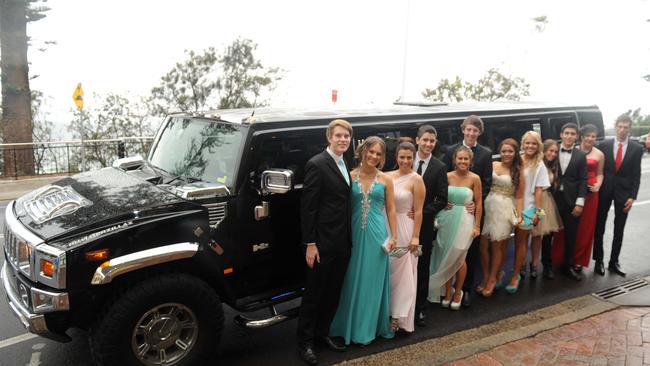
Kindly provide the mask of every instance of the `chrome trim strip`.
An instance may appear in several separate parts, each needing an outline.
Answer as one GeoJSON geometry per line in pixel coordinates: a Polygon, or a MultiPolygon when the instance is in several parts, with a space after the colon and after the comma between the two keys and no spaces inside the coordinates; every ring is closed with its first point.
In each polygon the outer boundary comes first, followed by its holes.
{"type": "Polygon", "coordinates": [[[22,304],[20,299],[13,289],[9,282],[9,274],[8,276],[9,267],[4,262],[2,272],[2,284],[7,297],[9,307],[25,328],[31,333],[40,334],[49,333],[43,314],[38,315],[32,313],[22,304]]]}
{"type": "Polygon", "coordinates": [[[198,250],[198,243],[194,243],[184,242],[145,250],[118,257],[105,262],[96,269],[91,281],[91,285],[100,285],[110,283],[114,278],[129,272],[159,264],[173,261],[181,259],[193,257],[198,250]]]}

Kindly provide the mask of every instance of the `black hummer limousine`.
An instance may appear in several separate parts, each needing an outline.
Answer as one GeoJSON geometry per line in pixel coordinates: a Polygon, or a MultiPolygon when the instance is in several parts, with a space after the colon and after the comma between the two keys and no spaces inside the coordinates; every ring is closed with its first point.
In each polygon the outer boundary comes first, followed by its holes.
{"type": "MultiPolygon", "coordinates": [[[[300,240],[299,202],[305,162],[326,147],[325,127],[335,117],[351,121],[354,129],[353,143],[373,134],[385,138],[390,158],[400,136],[414,136],[419,125],[427,123],[437,127],[440,144],[452,144],[461,138],[459,123],[469,114],[480,115],[487,127],[479,142],[493,148],[506,137],[520,138],[526,130],[539,130],[545,138],[558,138],[561,125],[568,122],[597,124],[603,136],[602,116],[597,106],[565,106],[542,104],[516,103],[508,104],[413,106],[395,106],[385,109],[331,110],[225,110],[202,114],[178,114],[169,116],[159,129],[147,159],[136,157],[117,160],[111,167],[67,177],[9,203],[5,213],[2,282],[10,309],[30,332],[61,341],[70,340],[65,331],[73,327],[89,330],[92,353],[97,363],[108,365],[191,365],[210,359],[217,349],[224,323],[223,303],[241,313],[267,308],[271,311],[266,319],[251,319],[239,314],[234,321],[243,327],[262,328],[295,317],[296,309],[278,313],[274,305],[301,297],[305,267],[300,240]]],[[[346,155],[348,166],[352,166],[352,148],[346,155]]]]}

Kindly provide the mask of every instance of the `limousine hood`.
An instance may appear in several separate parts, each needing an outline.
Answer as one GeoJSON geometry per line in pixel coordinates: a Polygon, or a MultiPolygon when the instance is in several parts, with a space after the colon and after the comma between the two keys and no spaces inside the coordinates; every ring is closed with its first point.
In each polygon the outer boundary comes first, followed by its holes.
{"type": "Polygon", "coordinates": [[[157,207],[188,203],[175,195],[157,187],[153,184],[135,177],[121,170],[114,168],[104,168],[104,169],[83,173],[68,177],[19,198],[14,205],[14,213],[22,224],[34,233],[46,241],[73,234],[74,232],[85,231],[93,227],[101,227],[133,218],[137,213],[157,207]]]}

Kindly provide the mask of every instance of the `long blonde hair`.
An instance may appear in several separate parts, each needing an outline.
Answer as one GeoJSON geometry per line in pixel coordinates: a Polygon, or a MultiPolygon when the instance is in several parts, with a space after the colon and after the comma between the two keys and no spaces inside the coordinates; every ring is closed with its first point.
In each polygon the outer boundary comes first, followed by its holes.
{"type": "Polygon", "coordinates": [[[540,161],[542,161],[544,154],[544,146],[542,142],[541,136],[535,131],[528,131],[522,136],[521,143],[522,154],[523,153],[524,145],[525,140],[529,137],[535,140],[537,144],[537,152],[534,157],[529,163],[529,167],[535,169],[540,161]]]}

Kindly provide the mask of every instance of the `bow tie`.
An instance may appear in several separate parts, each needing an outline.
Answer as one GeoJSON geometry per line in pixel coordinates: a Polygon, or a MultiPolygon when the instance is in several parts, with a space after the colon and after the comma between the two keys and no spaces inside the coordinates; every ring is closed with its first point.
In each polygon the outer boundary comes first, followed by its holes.
{"type": "Polygon", "coordinates": [[[561,148],[561,152],[571,153],[573,150],[574,149],[569,149],[561,148]]]}

